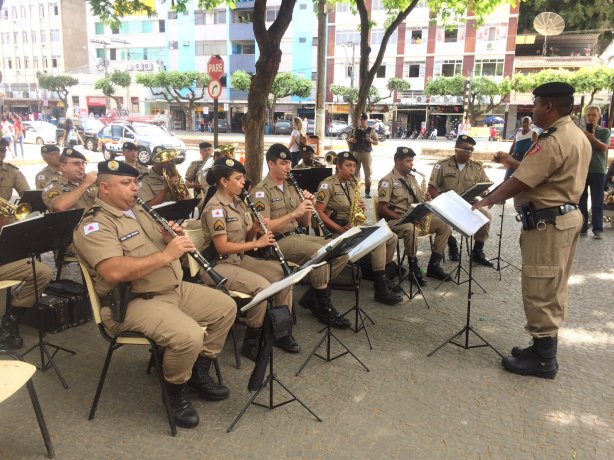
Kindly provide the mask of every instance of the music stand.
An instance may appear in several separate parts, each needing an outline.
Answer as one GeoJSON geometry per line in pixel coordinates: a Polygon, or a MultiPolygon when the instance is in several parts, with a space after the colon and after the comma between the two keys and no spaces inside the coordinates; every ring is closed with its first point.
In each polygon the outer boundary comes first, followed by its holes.
{"type": "Polygon", "coordinates": [[[38,331],[39,339],[37,343],[21,355],[26,355],[36,348],[40,348],[41,366],[36,368],[42,371],[53,368],[65,389],[69,388],[53,358],[61,350],[75,356],[76,352],[50,343],[44,340],[45,333],[43,329],[41,309],[36,273],[36,255],[57,249],[69,245],[72,241],[73,231],[82,217],[82,209],[51,213],[4,226],[0,231],[0,246],[2,250],[0,257],[0,265],[30,257],[32,267],[38,322],[38,331]],[[55,348],[53,355],[49,352],[48,347],[55,348]]]}
{"type": "Polygon", "coordinates": [[[161,216],[168,221],[176,221],[190,218],[200,200],[199,198],[194,198],[192,199],[182,200],[174,202],[165,203],[154,207],[155,211],[161,216]]]}
{"type": "MultiPolygon", "coordinates": [[[[367,237],[378,229],[371,227],[362,228],[354,227],[331,241],[326,245],[319,249],[313,257],[302,266],[305,267],[315,263],[326,262],[330,265],[333,260],[347,254],[349,259],[349,253],[367,237]]],[[[330,362],[349,353],[368,372],[370,371],[361,360],[332,332],[330,319],[331,315],[330,304],[329,305],[327,315],[327,323],[325,328],[319,332],[324,331],[322,337],[311,352],[299,369],[296,374],[298,376],[302,371],[314,355],[326,362],[330,362]],[[335,356],[331,357],[331,338],[334,339],[346,350],[335,356]],[[324,342],[326,342],[326,356],[318,355],[317,351],[324,342]]],[[[328,284],[330,285],[330,270],[328,284]]]]}
{"type": "Polygon", "coordinates": [[[316,168],[294,169],[290,171],[299,185],[303,190],[307,190],[313,194],[317,193],[317,189],[321,181],[332,175],[332,167],[326,167],[324,168],[316,168]]]}
{"type": "Polygon", "coordinates": [[[501,271],[506,268],[510,267],[514,268],[519,271],[522,271],[519,267],[513,264],[509,261],[503,258],[501,255],[502,240],[504,219],[505,215],[505,208],[506,202],[504,201],[500,203],[501,207],[500,222],[500,226],[498,236],[498,247],[497,256],[488,260],[492,262],[496,260],[496,265],[495,269],[499,274],[499,280],[502,281],[501,271]],[[501,265],[502,261],[505,265],[501,265]]]}
{"type": "MultiPolygon", "coordinates": [[[[451,191],[439,196],[429,204],[429,208],[445,222],[456,230],[469,240],[469,244],[473,244],[473,236],[481,227],[476,223],[481,219],[477,219],[476,213],[485,218],[479,211],[471,211],[470,205],[454,192],[451,191]],[[446,204],[446,197],[438,203],[435,201],[440,197],[451,193],[454,195],[448,195],[452,200],[446,204]],[[457,209],[453,209],[446,205],[450,203],[459,207],[457,209]],[[456,198],[461,199],[460,203],[456,198]]],[[[470,252],[469,261],[467,301],[466,322],[464,327],[428,354],[428,358],[449,343],[465,349],[484,347],[489,347],[502,357],[504,356],[479,334],[473,328],[470,323],[471,316],[472,288],[472,256],[470,252]],[[479,344],[469,345],[469,333],[471,332],[483,342],[479,344]],[[456,343],[454,339],[465,334],[464,343],[456,343]]]]}
{"type": "Polygon", "coordinates": [[[30,191],[25,191],[18,201],[19,204],[28,203],[31,207],[33,212],[37,211],[44,215],[48,210],[42,199],[42,190],[28,190],[30,191]]]}
{"type": "Polygon", "coordinates": [[[265,317],[256,360],[256,365],[249,380],[248,389],[252,391],[257,388],[255,392],[226,431],[230,433],[241,418],[252,404],[272,410],[295,401],[299,402],[304,408],[320,422],[323,421],[307,406],[287,387],[282,383],[274,372],[273,359],[273,328],[269,314],[269,310],[273,307],[274,297],[277,293],[297,283],[311,271],[315,266],[308,266],[282,280],[275,282],[255,295],[250,303],[241,308],[242,313],[265,300],[267,301],[267,313],[265,317]],[[276,381],[292,398],[277,404],[274,403],[274,385],[276,381]],[[268,405],[255,402],[256,397],[268,386],[269,390],[269,401],[268,405]],[[270,372],[264,380],[260,381],[267,366],[270,372]],[[268,352],[268,357],[260,354],[268,352]],[[268,346],[263,346],[266,340],[268,346]]]}

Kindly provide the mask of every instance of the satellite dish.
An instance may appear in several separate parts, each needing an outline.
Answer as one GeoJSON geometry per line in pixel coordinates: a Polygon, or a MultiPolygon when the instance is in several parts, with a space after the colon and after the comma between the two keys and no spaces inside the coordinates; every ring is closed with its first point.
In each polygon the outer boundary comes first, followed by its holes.
{"type": "Polygon", "coordinates": [[[99,65],[96,66],[96,68],[99,72],[100,71],[104,70],[104,66],[99,64],[99,65]]]}
{"type": "Polygon", "coordinates": [[[561,34],[565,27],[564,19],[558,14],[551,12],[542,12],[534,18],[533,25],[534,29],[540,34],[544,36],[544,43],[542,53],[544,57],[547,52],[547,40],[548,36],[555,36],[561,34]]]}

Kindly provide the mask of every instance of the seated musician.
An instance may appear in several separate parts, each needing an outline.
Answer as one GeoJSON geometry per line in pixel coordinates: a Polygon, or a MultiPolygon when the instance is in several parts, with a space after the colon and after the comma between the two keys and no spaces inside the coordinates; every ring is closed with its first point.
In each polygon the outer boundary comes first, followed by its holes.
{"type": "MultiPolygon", "coordinates": [[[[470,159],[476,143],[474,139],[466,135],[461,135],[456,139],[454,155],[435,164],[430,178],[428,191],[433,199],[442,193],[452,190],[461,195],[478,182],[490,182],[481,163],[470,159]]],[[[486,257],[483,251],[484,245],[489,235],[490,221],[474,234],[474,246],[472,252],[472,259],[479,264],[490,267],[495,265],[486,257]]],[[[450,260],[455,261],[459,260],[457,241],[451,234],[448,241],[450,260]]],[[[479,211],[490,220],[492,215],[481,207],[479,211]]]]}
{"type": "Polygon", "coordinates": [[[186,394],[186,385],[207,400],[220,400],[228,398],[228,388],[213,381],[209,374],[212,361],[221,350],[236,315],[236,303],[222,292],[204,286],[182,281],[183,274],[179,260],[181,256],[196,249],[178,225],[168,222],[179,235],[175,238],[160,229],[155,220],[141,207],[136,204],[138,171],[124,163],[112,160],[98,163],[100,194],[94,206],[87,212],[74,232],[74,244],[81,260],[85,262],[93,279],[95,289],[101,300],[101,317],[106,327],[115,334],[127,331],[141,332],[164,348],[163,372],[170,399],[172,414],[178,426],[189,428],[196,426],[200,418],[186,394]],[[120,283],[130,283],[130,291],[127,299],[122,299],[127,305],[124,319],[118,310],[113,293],[120,283]]]}
{"type": "Polygon", "coordinates": [[[0,138],[0,198],[9,201],[13,194],[13,190],[16,190],[20,197],[24,191],[30,190],[30,187],[22,172],[16,166],[4,162],[7,150],[11,144],[7,140],[0,138]]]}
{"type": "Polygon", "coordinates": [[[48,165],[35,175],[35,183],[36,189],[42,190],[46,187],[53,181],[58,181],[62,175],[60,169],[60,148],[56,145],[50,144],[41,146],[41,154],[43,161],[48,165]]]}
{"type": "MultiPolygon", "coordinates": [[[[411,204],[417,204],[429,200],[430,196],[421,189],[415,177],[412,173],[415,153],[412,149],[405,147],[398,147],[394,156],[394,168],[390,173],[380,180],[378,187],[378,197],[377,212],[379,216],[388,220],[391,230],[404,240],[405,251],[408,255],[409,267],[418,282],[422,287],[426,284],[416,258],[418,233],[416,225],[412,223],[399,224],[398,221],[409,208],[411,204]]],[[[429,220],[429,226],[426,230],[426,234],[435,233],[435,238],[430,259],[427,270],[427,276],[441,280],[450,280],[440,265],[447,240],[451,232],[450,227],[436,216],[431,214],[429,220]]]]}
{"type": "MultiPolygon", "coordinates": [[[[353,154],[349,152],[340,152],[336,159],[336,173],[322,181],[318,187],[315,208],[322,220],[329,230],[338,235],[346,232],[349,228],[348,223],[350,218],[349,213],[353,203],[357,200],[356,211],[364,212],[365,206],[359,195],[359,187],[354,175],[357,161],[353,154]]],[[[398,237],[394,236],[373,250],[370,257],[373,269],[374,281],[375,301],[394,306],[402,301],[402,296],[392,292],[385,270],[385,265],[392,262],[396,249],[398,237]]]]}
{"type": "Polygon", "coordinates": [[[206,195],[206,190],[203,192],[204,184],[199,181],[199,176],[202,175],[204,176],[211,165],[213,157],[213,145],[208,142],[201,142],[199,145],[199,151],[201,158],[200,160],[194,161],[189,165],[185,175],[185,181],[186,187],[194,189],[195,198],[200,197],[201,192],[206,195]]]}
{"type": "Polygon", "coordinates": [[[191,198],[190,194],[185,185],[182,178],[176,173],[176,169],[174,165],[174,158],[167,161],[165,159],[165,153],[169,153],[172,158],[172,152],[159,147],[154,150],[153,163],[149,170],[149,174],[144,177],[138,192],[139,197],[145,201],[148,205],[153,206],[166,202],[189,199],[191,198]],[[164,176],[165,170],[168,176],[168,182],[164,176]]]}
{"type": "MultiPolygon", "coordinates": [[[[314,253],[327,243],[323,237],[307,235],[302,228],[309,226],[314,209],[313,202],[315,197],[309,191],[303,191],[305,200],[301,200],[296,188],[286,181],[291,170],[291,152],[284,144],[273,144],[266,153],[266,159],[269,171],[266,177],[252,189],[250,194],[257,209],[264,218],[270,219],[268,226],[273,233],[286,260],[301,265],[311,258],[314,253]]],[[[310,309],[320,322],[326,324],[330,313],[331,326],[338,328],[349,328],[351,324],[349,320],[341,315],[331,303],[329,281],[338,275],[347,263],[349,257],[343,256],[334,260],[331,264],[322,266],[313,270],[310,276],[311,286],[299,302],[303,306],[310,309]]]]}
{"type": "Polygon", "coordinates": [[[73,209],[88,209],[93,205],[99,189],[96,185],[97,173],[93,171],[86,173],[85,168],[87,164],[86,157],[81,153],[71,146],[63,149],[60,159],[60,170],[62,175],[59,180],[53,180],[48,186],[43,189],[42,196],[43,202],[51,212],[56,212],[65,211],[73,209]]]}
{"type": "MultiPolygon", "coordinates": [[[[228,289],[254,295],[274,282],[283,279],[284,274],[278,261],[257,259],[245,254],[245,252],[270,247],[276,242],[272,233],[264,234],[241,198],[241,192],[245,184],[245,169],[240,162],[227,158],[217,160],[207,174],[207,183],[216,188],[215,194],[206,204],[201,216],[202,227],[205,238],[205,257],[213,263],[216,259],[215,271],[229,280],[225,285],[228,289]],[[262,234],[258,239],[256,234],[262,234]]],[[[266,312],[267,302],[263,302],[248,310],[246,321],[247,329],[241,352],[252,361],[256,359],[261,331],[266,312]]],[[[291,353],[299,353],[300,347],[291,334],[276,341],[275,345],[291,353]]],[[[288,288],[276,295],[275,304],[292,307],[292,289],[288,288]]],[[[212,284],[212,280],[201,270],[201,277],[205,283],[212,284]]]]}
{"type": "Polygon", "coordinates": [[[311,145],[302,145],[300,148],[300,163],[293,168],[294,169],[322,168],[326,166],[326,165],[315,159],[315,151],[311,145]]]}
{"type": "Polygon", "coordinates": [[[124,158],[124,162],[129,165],[136,169],[139,173],[137,180],[140,184],[145,176],[149,174],[149,168],[142,164],[138,162],[138,149],[136,145],[132,142],[125,142],[122,147],[124,158]]]}

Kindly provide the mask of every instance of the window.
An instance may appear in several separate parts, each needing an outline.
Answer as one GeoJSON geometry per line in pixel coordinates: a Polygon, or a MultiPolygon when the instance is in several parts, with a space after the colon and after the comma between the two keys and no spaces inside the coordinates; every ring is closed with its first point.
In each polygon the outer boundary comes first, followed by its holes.
{"type": "Polygon", "coordinates": [[[114,34],[119,34],[120,28],[116,26],[112,26],[111,29],[111,33],[114,34]]]}
{"type": "Polygon", "coordinates": [[[221,40],[217,41],[195,41],[195,52],[196,56],[226,55],[226,42],[221,40]]]}
{"type": "Polygon", "coordinates": [[[14,5],[11,9],[12,15],[11,17],[14,19],[17,19],[17,9],[14,5]]]}
{"type": "Polygon", "coordinates": [[[13,43],[17,45],[19,42],[19,37],[18,32],[14,32],[13,35],[13,43]]]}
{"type": "Polygon", "coordinates": [[[372,11],[377,10],[385,10],[383,0],[373,0],[372,3],[372,7],[371,9],[372,11]]]}
{"type": "Polygon", "coordinates": [[[177,19],[177,13],[172,11],[169,11],[167,17],[169,19],[177,19]]]}
{"type": "Polygon", "coordinates": [[[503,76],[504,60],[502,59],[488,59],[484,60],[476,60],[474,70],[474,75],[479,76],[503,76]]]}
{"type": "Polygon", "coordinates": [[[39,4],[39,16],[41,19],[45,17],[45,9],[43,4],[39,4]]]}
{"type": "Polygon", "coordinates": [[[21,61],[19,57],[17,57],[16,60],[16,69],[21,69],[21,61]]]}
{"type": "Polygon", "coordinates": [[[311,72],[311,79],[312,81],[316,81],[317,79],[317,72],[311,72]]]}
{"type": "Polygon", "coordinates": [[[337,3],[336,7],[336,11],[337,13],[350,12],[350,8],[348,3],[337,3]]]}
{"type": "Polygon", "coordinates": [[[238,11],[234,13],[233,18],[233,23],[250,24],[253,22],[252,13],[248,11],[238,11]]]}
{"type": "Polygon", "coordinates": [[[346,77],[351,78],[352,76],[353,66],[351,65],[347,65],[346,68],[346,77]]]}
{"type": "Polygon", "coordinates": [[[386,67],[385,65],[381,65],[377,71],[376,76],[376,78],[385,78],[386,76],[386,67]]]}
{"type": "Polygon", "coordinates": [[[349,44],[353,43],[358,44],[360,43],[360,33],[355,29],[337,29],[336,34],[335,41],[336,45],[342,45],[349,44]]]}
{"type": "Polygon", "coordinates": [[[279,8],[267,8],[266,13],[266,22],[274,22],[279,12],[279,8]]]}
{"type": "Polygon", "coordinates": [[[444,41],[447,42],[456,42],[458,38],[458,28],[456,27],[452,29],[445,29],[444,36],[445,37],[444,41]]]}
{"type": "Polygon", "coordinates": [[[307,8],[307,5],[305,4],[300,4],[299,7],[299,9],[304,10],[308,9],[307,8]]]}
{"type": "Polygon", "coordinates": [[[178,48],[178,41],[169,41],[168,46],[169,50],[177,50],[178,48]]]}
{"type": "Polygon", "coordinates": [[[255,42],[232,42],[232,54],[237,55],[248,55],[255,54],[255,42]]]}
{"type": "Polygon", "coordinates": [[[218,10],[213,13],[214,24],[225,24],[226,22],[226,11],[224,10],[218,10]]]}
{"type": "Polygon", "coordinates": [[[28,69],[29,67],[29,59],[28,57],[24,57],[24,69],[28,69]]]}
{"type": "Polygon", "coordinates": [[[33,57],[33,69],[38,69],[38,57],[33,57]]]}
{"type": "Polygon", "coordinates": [[[26,10],[25,6],[21,6],[20,9],[21,14],[21,18],[26,18],[26,10]]]}
{"type": "Polygon", "coordinates": [[[8,11],[5,7],[2,11],[2,18],[6,20],[7,18],[8,20],[8,11]]]}
{"type": "Polygon", "coordinates": [[[42,60],[43,68],[48,68],[48,62],[47,57],[43,57],[42,60]]]}
{"type": "Polygon", "coordinates": [[[424,76],[424,70],[425,64],[418,62],[406,62],[404,65],[404,70],[403,74],[404,78],[416,78],[424,76]]]}
{"type": "Polygon", "coordinates": [[[46,32],[42,30],[40,32],[40,42],[42,43],[46,43],[46,32]]]}
{"type": "Polygon", "coordinates": [[[58,42],[60,38],[59,30],[51,30],[50,33],[50,38],[51,42],[58,42]]]}
{"type": "Polygon", "coordinates": [[[153,31],[153,21],[148,20],[140,22],[141,26],[142,33],[152,33],[153,31]]]}
{"type": "Polygon", "coordinates": [[[7,66],[8,69],[12,69],[12,60],[10,59],[8,59],[7,66]]]}
{"type": "Polygon", "coordinates": [[[488,27],[487,30],[487,40],[489,41],[493,41],[497,39],[497,27],[488,27]]]}
{"type": "Polygon", "coordinates": [[[425,37],[424,30],[422,29],[412,29],[408,35],[408,37],[410,41],[410,43],[415,44],[419,44],[424,43],[425,37]]]}
{"type": "Polygon", "coordinates": [[[206,14],[204,10],[196,10],[194,14],[195,25],[205,25],[205,16],[206,14]]]}
{"type": "Polygon", "coordinates": [[[24,44],[27,44],[28,42],[28,33],[25,31],[23,31],[22,34],[22,40],[24,44]]]}
{"type": "Polygon", "coordinates": [[[104,59],[105,57],[105,52],[104,48],[96,48],[96,57],[99,59],[104,59]]]}
{"type": "MultiPolygon", "coordinates": [[[[371,36],[371,44],[372,46],[377,45],[381,45],[382,41],[385,31],[384,29],[372,29],[371,36]]],[[[396,31],[389,37],[388,44],[396,44],[397,42],[397,35],[396,31]]]]}
{"type": "Polygon", "coordinates": [[[31,34],[31,40],[32,44],[36,44],[37,42],[37,35],[36,31],[32,31],[31,34]]]}
{"type": "Polygon", "coordinates": [[[117,49],[115,48],[110,48],[110,60],[115,61],[113,60],[117,60],[117,49]]]}
{"type": "Polygon", "coordinates": [[[304,37],[299,37],[299,43],[306,43],[306,38],[304,37]]]}
{"type": "Polygon", "coordinates": [[[53,68],[57,68],[58,66],[59,58],[56,57],[52,57],[52,66],[53,68]]]}
{"type": "Polygon", "coordinates": [[[461,73],[462,67],[462,60],[444,60],[442,61],[435,61],[434,75],[435,77],[442,76],[448,77],[456,75],[461,73]]]}
{"type": "Polygon", "coordinates": [[[159,20],[158,23],[159,32],[165,32],[165,20],[159,20]]]}
{"type": "Polygon", "coordinates": [[[49,7],[49,16],[57,16],[58,14],[58,8],[57,4],[50,4],[49,7]]]}

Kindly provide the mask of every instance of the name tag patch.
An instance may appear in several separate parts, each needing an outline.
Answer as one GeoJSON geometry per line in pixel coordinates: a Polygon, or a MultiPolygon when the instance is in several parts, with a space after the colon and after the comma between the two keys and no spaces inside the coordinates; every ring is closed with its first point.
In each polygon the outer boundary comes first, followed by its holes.
{"type": "Polygon", "coordinates": [[[119,238],[119,242],[123,242],[139,234],[140,234],[139,230],[135,230],[135,231],[129,233],[119,238]]]}
{"type": "Polygon", "coordinates": [[[282,200],[282,198],[273,198],[271,201],[272,203],[277,202],[282,200]]]}
{"type": "Polygon", "coordinates": [[[238,221],[238,218],[237,217],[231,217],[233,218],[228,218],[227,217],[226,222],[233,222],[238,221]]]}
{"type": "Polygon", "coordinates": [[[343,195],[346,193],[342,192],[335,192],[335,195],[343,195]]]}

